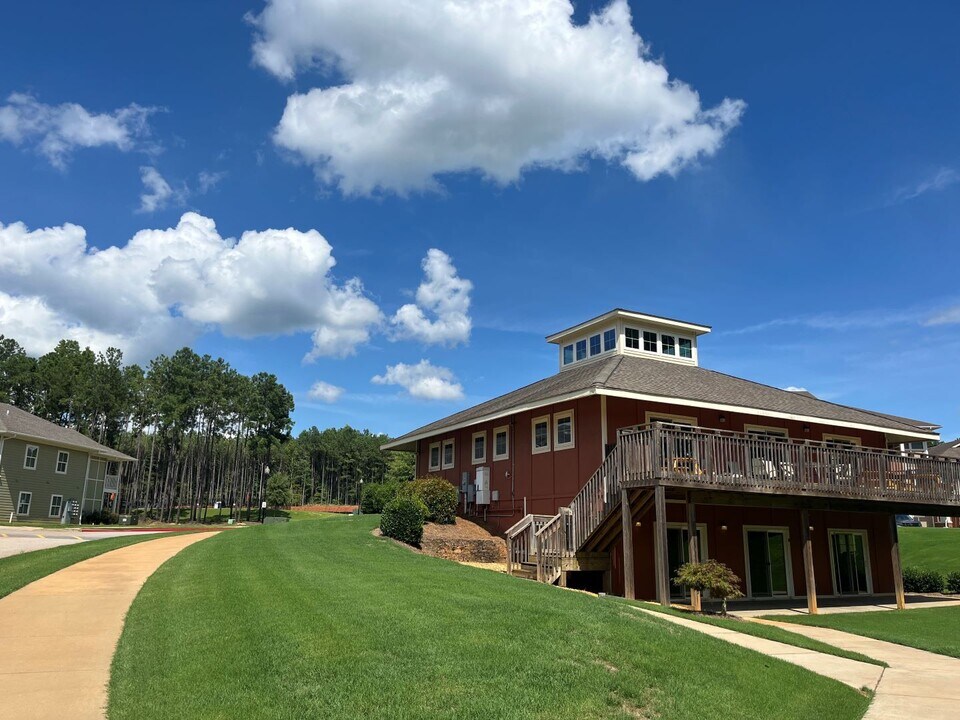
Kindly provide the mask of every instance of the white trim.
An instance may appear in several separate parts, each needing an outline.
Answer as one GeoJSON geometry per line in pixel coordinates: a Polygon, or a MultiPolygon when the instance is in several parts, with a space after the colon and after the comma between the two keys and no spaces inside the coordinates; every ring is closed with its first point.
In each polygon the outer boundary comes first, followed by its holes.
{"type": "MultiPolygon", "coordinates": [[[[792,420],[822,425],[869,430],[899,437],[909,437],[919,439],[938,440],[940,435],[933,433],[925,433],[918,431],[896,430],[892,428],[841,420],[794,414],[749,407],[679,398],[672,398],[663,396],[602,388],[598,388],[593,391],[600,395],[686,406],[693,408],[711,409],[735,413],[748,414],[792,420]]],[[[551,401],[544,404],[550,404],[556,401],[551,401]]]]}
{"type": "Polygon", "coordinates": [[[63,450],[57,450],[57,456],[55,466],[55,473],[63,475],[63,474],[67,474],[69,465],[70,452],[63,450]],[[59,469],[60,463],[60,455],[66,455],[66,459],[64,462],[64,468],[62,471],[59,469]]]}
{"type": "Polygon", "coordinates": [[[29,516],[32,503],[32,499],[33,491],[19,491],[17,500],[16,513],[17,516],[29,516]],[[24,495],[28,496],[26,512],[21,512],[20,509],[22,503],[22,499],[24,495]]]}
{"type": "Polygon", "coordinates": [[[470,453],[471,451],[471,464],[476,465],[480,465],[486,463],[487,453],[487,434],[486,430],[472,433],[470,453]],[[479,459],[476,455],[476,442],[477,438],[483,438],[483,455],[479,459]]]}
{"type": "Polygon", "coordinates": [[[455,438],[448,438],[442,441],[441,452],[441,469],[445,470],[452,469],[456,466],[456,445],[455,438]],[[452,452],[451,454],[452,458],[449,464],[446,461],[446,449],[448,446],[452,447],[452,452]]]}
{"type": "Polygon", "coordinates": [[[777,595],[771,594],[770,599],[781,597],[791,598],[795,596],[794,589],[790,537],[790,530],[788,526],[744,525],[742,529],[743,549],[745,564],[745,580],[746,598],[753,599],[751,584],[748,536],[748,531],[778,532],[783,534],[785,546],[784,548],[786,569],[787,591],[786,595],[777,595]]]}
{"type": "Polygon", "coordinates": [[[509,459],[510,455],[510,428],[507,424],[503,426],[495,427],[493,431],[493,442],[492,453],[493,461],[500,461],[509,459]],[[504,454],[498,455],[496,442],[497,436],[501,432],[505,434],[506,444],[506,450],[504,454]]]}
{"type": "Polygon", "coordinates": [[[844,597],[873,595],[872,569],[870,559],[869,536],[867,529],[827,528],[833,597],[844,597]],[[867,591],[863,593],[840,593],[837,583],[834,551],[833,544],[833,537],[839,534],[848,534],[861,535],[863,539],[864,556],[867,585],[867,591]]]}
{"type": "Polygon", "coordinates": [[[39,445],[26,444],[25,447],[25,451],[23,469],[34,471],[36,470],[39,463],[39,445]],[[32,466],[28,465],[27,461],[30,457],[29,453],[31,448],[37,451],[33,458],[34,462],[32,466]]]}
{"type": "Polygon", "coordinates": [[[802,415],[742,406],[602,388],[590,388],[521,405],[498,412],[424,432],[382,445],[380,449],[391,450],[424,439],[482,423],[493,421],[548,406],[595,395],[653,402],[767,417],[824,425],[877,432],[896,438],[909,438],[940,441],[939,433],[899,430],[876,425],[802,415]]]}
{"type": "Polygon", "coordinates": [[[62,515],[63,509],[63,495],[57,494],[52,494],[51,496],[49,509],[48,512],[48,517],[54,518],[58,518],[62,515]],[[55,513],[53,512],[54,498],[59,498],[59,511],[55,513]]]}
{"type": "Polygon", "coordinates": [[[648,323],[654,325],[683,330],[697,335],[711,332],[711,327],[673,319],[617,309],[562,331],[552,334],[546,338],[548,343],[553,343],[567,336],[580,334],[595,325],[605,324],[614,319],[648,323]]]}
{"type": "Polygon", "coordinates": [[[531,419],[531,454],[539,454],[551,452],[551,419],[549,414],[531,419]],[[542,423],[546,425],[546,446],[538,448],[536,444],[536,426],[542,423]]]}
{"type": "Polygon", "coordinates": [[[553,438],[554,450],[557,451],[572,449],[576,447],[576,433],[575,412],[572,408],[564,411],[553,414],[553,438]],[[560,444],[559,440],[559,421],[568,418],[570,421],[570,442],[560,444]]]}
{"type": "Polygon", "coordinates": [[[428,450],[428,472],[438,471],[441,469],[442,457],[442,446],[440,441],[430,443],[428,450]],[[434,465],[432,454],[433,448],[437,448],[437,461],[434,465]]]}

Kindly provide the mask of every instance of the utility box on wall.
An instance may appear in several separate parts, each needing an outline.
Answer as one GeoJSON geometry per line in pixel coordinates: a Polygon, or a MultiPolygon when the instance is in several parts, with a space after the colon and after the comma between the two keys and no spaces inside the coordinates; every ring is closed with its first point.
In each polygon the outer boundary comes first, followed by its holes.
{"type": "Polygon", "coordinates": [[[490,468],[482,466],[477,468],[475,481],[476,489],[476,505],[490,505],[490,468]]]}

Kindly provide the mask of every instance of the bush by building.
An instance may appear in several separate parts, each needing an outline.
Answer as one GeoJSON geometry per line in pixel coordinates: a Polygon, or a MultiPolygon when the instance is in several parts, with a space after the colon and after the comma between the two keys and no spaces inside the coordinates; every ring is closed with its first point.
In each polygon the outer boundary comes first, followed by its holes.
{"type": "Polygon", "coordinates": [[[942,593],[946,585],[946,579],[943,574],[937,571],[914,567],[906,567],[903,571],[903,577],[904,589],[906,592],[925,593],[942,593]]]}
{"type": "Polygon", "coordinates": [[[383,507],[380,524],[380,529],[382,534],[410,545],[419,546],[423,535],[423,526],[427,512],[426,506],[416,497],[398,496],[383,507]]]}
{"type": "Polygon", "coordinates": [[[419,478],[409,483],[402,483],[399,496],[418,498],[427,508],[427,515],[426,520],[440,524],[454,524],[456,519],[456,511],[459,494],[457,488],[443,478],[434,476],[419,478]]]}

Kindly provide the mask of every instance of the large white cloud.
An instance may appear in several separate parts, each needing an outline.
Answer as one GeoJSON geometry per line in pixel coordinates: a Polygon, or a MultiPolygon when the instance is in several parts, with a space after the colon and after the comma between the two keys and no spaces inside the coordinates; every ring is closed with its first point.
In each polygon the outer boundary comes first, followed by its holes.
{"type": "Polygon", "coordinates": [[[6,104],[0,105],[0,139],[17,145],[32,146],[58,168],[64,168],[74,149],[109,146],[125,151],[131,150],[149,134],[147,119],[156,110],[134,104],[106,113],[93,113],[75,102],[49,106],[29,94],[13,93],[7,99],[6,104]]]}
{"type": "Polygon", "coordinates": [[[49,350],[60,337],[73,337],[98,349],[115,344],[135,359],[145,359],[160,351],[168,351],[209,329],[219,329],[223,334],[246,338],[311,331],[316,342],[307,359],[323,355],[343,357],[353,353],[384,320],[377,305],[366,296],[358,279],[337,283],[331,274],[335,261],[330,244],[318,231],[279,230],[247,231],[238,240],[220,237],[212,219],[186,212],[174,228],[138,231],[126,244],[100,250],[88,246],[84,228],[72,224],[30,231],[23,223],[0,224],[0,333],[15,337],[34,353],[49,350]]]}
{"type": "Polygon", "coordinates": [[[383,385],[396,385],[405,389],[412,397],[429,400],[458,400],[463,398],[463,389],[450,369],[434,365],[424,359],[414,365],[400,363],[387,367],[384,374],[375,376],[371,379],[372,383],[383,385]]]}
{"type": "Polygon", "coordinates": [[[676,173],[696,158],[715,154],[728,131],[738,123],[745,106],[740,100],[726,100],[706,110],[693,88],[671,77],[633,29],[627,0],[614,0],[585,24],[574,25],[570,0],[365,0],[362,11],[351,0],[269,0],[261,15],[249,18],[255,27],[254,61],[282,80],[291,81],[301,70],[322,69],[336,84],[291,94],[275,134],[275,142],[313,165],[319,179],[350,193],[369,193],[378,189],[400,192],[438,187],[437,175],[474,170],[501,184],[516,180],[524,170],[536,167],[575,169],[589,156],[624,165],[640,180],[676,173]]]}
{"type": "Polygon", "coordinates": [[[451,346],[469,341],[472,324],[469,314],[471,282],[458,276],[457,270],[449,256],[441,250],[431,248],[422,263],[425,278],[418,287],[415,304],[405,304],[397,311],[392,320],[395,327],[395,338],[400,339],[414,339],[429,344],[443,344],[451,346]]]}

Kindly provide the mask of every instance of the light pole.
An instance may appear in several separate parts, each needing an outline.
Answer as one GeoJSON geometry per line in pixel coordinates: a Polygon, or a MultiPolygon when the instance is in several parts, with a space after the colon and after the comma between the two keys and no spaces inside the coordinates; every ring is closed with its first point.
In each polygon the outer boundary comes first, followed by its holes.
{"type": "Polygon", "coordinates": [[[358,483],[358,499],[357,514],[362,516],[362,494],[363,478],[359,476],[358,483]]]}

